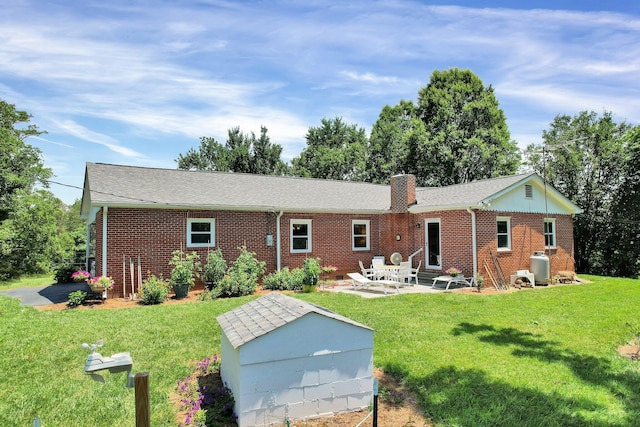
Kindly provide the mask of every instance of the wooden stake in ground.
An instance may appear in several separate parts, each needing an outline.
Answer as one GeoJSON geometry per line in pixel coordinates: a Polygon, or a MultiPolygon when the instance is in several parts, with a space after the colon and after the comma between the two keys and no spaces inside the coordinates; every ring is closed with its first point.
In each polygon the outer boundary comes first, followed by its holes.
{"type": "Polygon", "coordinates": [[[150,397],[148,372],[137,373],[134,378],[135,396],[135,414],[136,420],[135,427],[150,427],[150,397]]]}

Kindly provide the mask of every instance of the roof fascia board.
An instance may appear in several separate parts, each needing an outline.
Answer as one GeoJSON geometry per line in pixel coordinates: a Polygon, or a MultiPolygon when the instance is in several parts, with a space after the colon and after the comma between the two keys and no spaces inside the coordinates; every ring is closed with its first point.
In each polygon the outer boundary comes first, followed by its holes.
{"type": "Polygon", "coordinates": [[[389,213],[389,210],[373,210],[375,209],[359,210],[331,209],[294,209],[271,206],[246,206],[224,205],[188,205],[152,204],[107,203],[96,203],[92,206],[101,207],[106,206],[110,208],[150,209],[185,210],[195,210],[210,211],[214,210],[221,211],[263,212],[274,212],[297,213],[320,214],[382,214],[389,213]]]}

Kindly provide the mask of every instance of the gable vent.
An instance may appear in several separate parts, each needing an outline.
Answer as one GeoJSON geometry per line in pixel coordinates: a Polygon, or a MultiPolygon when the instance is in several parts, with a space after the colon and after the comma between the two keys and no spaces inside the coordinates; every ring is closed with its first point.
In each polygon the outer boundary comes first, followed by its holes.
{"type": "Polygon", "coordinates": [[[531,198],[533,197],[533,193],[532,186],[530,185],[525,185],[525,197],[527,198],[531,198]]]}

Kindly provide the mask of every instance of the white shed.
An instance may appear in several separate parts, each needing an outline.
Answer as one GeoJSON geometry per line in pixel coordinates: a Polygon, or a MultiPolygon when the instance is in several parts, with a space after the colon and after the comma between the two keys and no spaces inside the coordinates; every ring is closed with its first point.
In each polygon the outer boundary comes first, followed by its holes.
{"type": "Polygon", "coordinates": [[[221,347],[221,378],[233,392],[239,427],[283,425],[288,420],[300,420],[365,409],[371,404],[373,396],[373,329],[318,306],[277,293],[271,293],[221,315],[217,319],[222,328],[221,347]]]}

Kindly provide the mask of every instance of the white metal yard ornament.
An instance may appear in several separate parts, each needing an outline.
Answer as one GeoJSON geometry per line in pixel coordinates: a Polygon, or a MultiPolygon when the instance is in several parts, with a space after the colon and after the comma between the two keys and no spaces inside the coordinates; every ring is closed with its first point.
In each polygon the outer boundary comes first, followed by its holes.
{"type": "Polygon", "coordinates": [[[82,343],[82,348],[88,349],[91,351],[85,363],[85,373],[89,374],[95,381],[104,382],[103,376],[97,373],[99,371],[108,369],[110,373],[127,372],[127,382],[126,387],[129,388],[133,387],[134,376],[131,374],[133,362],[129,352],[125,352],[113,354],[111,357],[104,357],[99,353],[95,352],[96,348],[104,346],[102,340],[101,340],[96,343],[90,345],[86,343],[82,343]]]}

